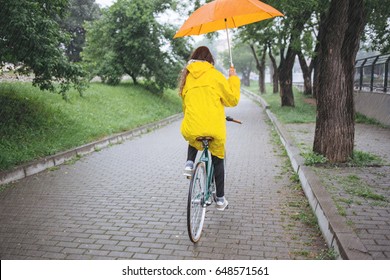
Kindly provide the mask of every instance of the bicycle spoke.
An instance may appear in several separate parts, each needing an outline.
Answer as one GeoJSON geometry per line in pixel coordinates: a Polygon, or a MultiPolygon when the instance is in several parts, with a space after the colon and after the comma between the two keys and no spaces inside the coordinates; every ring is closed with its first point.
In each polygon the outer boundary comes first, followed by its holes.
{"type": "Polygon", "coordinates": [[[189,194],[187,210],[187,219],[188,231],[191,241],[196,242],[199,240],[203,226],[204,217],[205,217],[204,195],[205,185],[206,183],[205,178],[206,172],[204,163],[198,163],[195,168],[192,180],[191,179],[189,194]]]}

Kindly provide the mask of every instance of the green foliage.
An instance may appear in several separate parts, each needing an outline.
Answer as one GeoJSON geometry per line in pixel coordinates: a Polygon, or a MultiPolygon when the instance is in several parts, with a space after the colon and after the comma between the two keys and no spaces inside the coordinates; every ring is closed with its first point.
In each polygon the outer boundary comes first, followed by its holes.
{"type": "MultiPolygon", "coordinates": [[[[366,152],[360,151],[354,151],[352,157],[348,159],[347,166],[355,167],[376,166],[380,166],[384,164],[383,160],[379,157],[375,155],[366,152]]],[[[328,163],[328,162],[327,158],[322,155],[316,153],[312,151],[311,152],[307,152],[303,153],[302,154],[305,160],[305,165],[312,166],[312,165],[328,163]]]]}
{"type": "Polygon", "coordinates": [[[315,259],[322,260],[336,260],[338,256],[338,253],[333,249],[335,248],[330,248],[321,252],[321,254],[315,259]]]}
{"type": "Polygon", "coordinates": [[[100,9],[98,4],[93,0],[69,0],[69,6],[67,14],[65,18],[59,20],[60,26],[70,34],[70,40],[69,40],[65,51],[70,61],[77,62],[81,61],[80,54],[84,45],[85,39],[85,29],[83,26],[85,21],[92,21],[96,19],[100,16],[100,9]]]}
{"type": "Polygon", "coordinates": [[[105,136],[135,128],[141,125],[164,118],[181,111],[181,101],[176,92],[172,90],[166,91],[163,96],[152,94],[141,87],[126,83],[114,87],[106,85],[93,83],[86,91],[83,97],[79,96],[73,89],[68,94],[70,102],[63,102],[59,95],[52,94],[48,95],[26,83],[0,83],[0,170],[8,169],[18,164],[65,150],[93,141],[105,136]]]}
{"type": "Polygon", "coordinates": [[[14,187],[14,185],[12,184],[4,184],[0,185],[0,193],[1,193],[6,190],[14,187]]]}
{"type": "Polygon", "coordinates": [[[381,201],[387,201],[386,197],[382,195],[378,194],[377,194],[372,190],[370,186],[361,180],[358,176],[354,175],[350,175],[348,176],[339,178],[339,182],[343,187],[348,194],[374,200],[381,201]]]}
{"type": "Polygon", "coordinates": [[[62,46],[66,45],[69,39],[69,35],[62,31],[56,19],[63,17],[67,10],[68,0],[54,0],[49,2],[42,0],[22,0],[18,1],[8,0],[2,0],[0,12],[0,63],[7,62],[22,66],[18,71],[24,73],[34,72],[34,77],[33,84],[38,86],[43,90],[58,91],[63,94],[70,89],[72,85],[81,92],[84,87],[81,77],[83,72],[80,66],[70,63],[64,53],[62,46]]]}
{"type": "MultiPolygon", "coordinates": [[[[261,97],[267,101],[270,106],[272,112],[277,115],[278,119],[284,123],[299,123],[316,122],[316,108],[314,104],[314,99],[306,96],[300,92],[296,91],[294,95],[295,97],[295,108],[288,108],[280,106],[280,100],[279,95],[270,93],[266,94],[262,94],[261,97]]],[[[360,113],[356,112],[355,119],[355,123],[360,123],[374,125],[383,126],[381,123],[374,119],[368,117],[360,113]]],[[[251,87],[245,87],[249,90],[254,93],[259,92],[258,85],[257,83],[252,83],[251,87]]],[[[267,90],[268,93],[272,90],[267,90]]]]}
{"type": "Polygon", "coordinates": [[[108,11],[103,11],[103,14],[101,18],[93,22],[88,22],[84,25],[87,32],[87,42],[85,48],[81,54],[84,62],[83,65],[89,74],[89,78],[91,79],[96,76],[100,76],[103,82],[113,85],[118,84],[124,71],[120,64],[116,60],[116,55],[111,46],[111,42],[109,34],[109,24],[108,11]]]}
{"type": "Polygon", "coordinates": [[[304,158],[304,164],[308,166],[313,166],[313,165],[326,163],[328,161],[327,158],[322,155],[318,154],[314,152],[305,152],[307,153],[302,153],[302,155],[304,158]]]}
{"type": "Polygon", "coordinates": [[[177,78],[182,65],[179,63],[185,54],[187,58],[189,53],[184,40],[172,41],[175,29],[169,25],[159,23],[156,19],[157,15],[169,8],[174,1],[128,0],[119,0],[107,10],[103,11],[102,17],[97,21],[87,25],[87,43],[83,53],[83,57],[93,76],[98,75],[107,83],[116,84],[120,81],[120,77],[125,74],[129,75],[136,85],[142,77],[146,81],[148,86],[156,92],[162,92],[164,88],[172,88],[176,86],[177,78]]]}
{"type": "MultiPolygon", "coordinates": [[[[295,91],[294,97],[295,99],[295,107],[281,106],[280,103],[280,96],[277,94],[268,93],[266,94],[262,94],[261,97],[265,99],[269,105],[271,110],[278,118],[281,122],[286,123],[302,123],[315,122],[316,118],[316,109],[315,105],[309,103],[304,101],[307,99],[302,93],[295,91]]],[[[266,91],[271,93],[271,90],[266,91]]]]}
{"type": "Polygon", "coordinates": [[[366,152],[354,150],[352,158],[349,159],[348,164],[352,166],[356,166],[360,167],[367,166],[378,166],[383,165],[383,160],[379,157],[375,155],[366,152]]]}
{"type": "MultiPolygon", "coordinates": [[[[301,35],[305,24],[310,23],[313,18],[311,16],[314,12],[318,10],[318,0],[271,0],[266,2],[283,13],[285,16],[280,19],[278,30],[279,35],[278,44],[281,49],[287,49],[288,44],[295,50],[301,50],[301,35]]],[[[272,28],[271,26],[268,28],[272,28]]]]}
{"type": "Polygon", "coordinates": [[[292,172],[290,178],[291,181],[295,183],[299,183],[300,181],[299,174],[295,172],[292,172]]]}
{"type": "Polygon", "coordinates": [[[375,119],[368,117],[358,112],[356,112],[355,115],[355,122],[357,123],[370,124],[372,125],[385,126],[380,123],[380,122],[375,119]]]}
{"type": "Polygon", "coordinates": [[[315,56],[315,51],[314,53],[316,42],[315,38],[313,36],[313,28],[315,29],[317,27],[313,27],[313,24],[306,26],[301,36],[301,45],[300,47],[306,57],[311,57],[311,58],[315,56]]]}
{"type": "Polygon", "coordinates": [[[381,0],[371,0],[369,1],[365,1],[367,22],[366,29],[363,35],[363,40],[368,41],[371,49],[380,51],[383,54],[390,52],[390,5],[381,0]]]}

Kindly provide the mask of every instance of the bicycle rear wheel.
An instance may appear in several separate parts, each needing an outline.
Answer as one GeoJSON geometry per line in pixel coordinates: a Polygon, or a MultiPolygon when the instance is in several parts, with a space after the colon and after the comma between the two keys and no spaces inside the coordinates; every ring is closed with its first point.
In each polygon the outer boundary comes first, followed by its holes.
{"type": "Polygon", "coordinates": [[[191,241],[195,243],[199,241],[202,232],[205,216],[206,209],[205,204],[204,197],[206,188],[206,184],[207,176],[205,164],[204,162],[198,162],[195,168],[190,184],[188,197],[187,212],[187,224],[188,234],[191,241]]]}

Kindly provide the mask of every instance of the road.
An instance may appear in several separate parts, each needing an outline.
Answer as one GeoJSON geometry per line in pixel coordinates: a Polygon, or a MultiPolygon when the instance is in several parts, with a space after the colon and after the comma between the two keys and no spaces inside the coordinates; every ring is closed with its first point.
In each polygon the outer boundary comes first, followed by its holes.
{"type": "Polygon", "coordinates": [[[186,155],[187,144],[180,134],[180,121],[84,157],[75,162],[50,171],[45,171],[18,181],[0,194],[0,259],[164,259],[314,259],[322,256],[327,249],[325,242],[314,224],[305,222],[308,210],[306,201],[300,189],[290,179],[288,161],[270,133],[273,128],[267,121],[267,116],[259,105],[243,96],[238,107],[227,109],[227,114],[242,120],[242,125],[228,123],[226,196],[229,201],[229,209],[221,213],[210,206],[207,211],[203,235],[199,243],[195,245],[191,243],[187,235],[186,222],[186,202],[189,181],[181,175],[186,155]]]}

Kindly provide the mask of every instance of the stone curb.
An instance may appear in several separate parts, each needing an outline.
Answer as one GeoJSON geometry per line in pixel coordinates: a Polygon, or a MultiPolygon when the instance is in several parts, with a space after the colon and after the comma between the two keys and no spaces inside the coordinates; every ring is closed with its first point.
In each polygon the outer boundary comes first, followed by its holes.
{"type": "Polygon", "coordinates": [[[292,145],[291,137],[287,131],[269,109],[269,106],[265,100],[249,91],[241,89],[243,93],[253,100],[260,103],[266,112],[269,118],[272,122],[279,135],[280,139],[286,150],[294,170],[299,176],[302,187],[312,209],[316,215],[321,232],[329,247],[334,249],[341,259],[356,260],[368,260],[372,258],[358,236],[347,226],[347,222],[345,218],[339,215],[335,206],[332,198],[322,185],[318,177],[311,168],[304,165],[304,160],[300,154],[300,150],[296,147],[292,145]]]}
{"type": "Polygon", "coordinates": [[[0,172],[0,185],[10,183],[38,173],[50,168],[60,165],[78,156],[83,156],[102,149],[114,144],[118,144],[124,141],[149,132],[182,118],[182,112],[159,121],[141,126],[132,130],[112,135],[99,140],[50,156],[39,159],[33,161],[16,167],[10,170],[0,172]]]}

